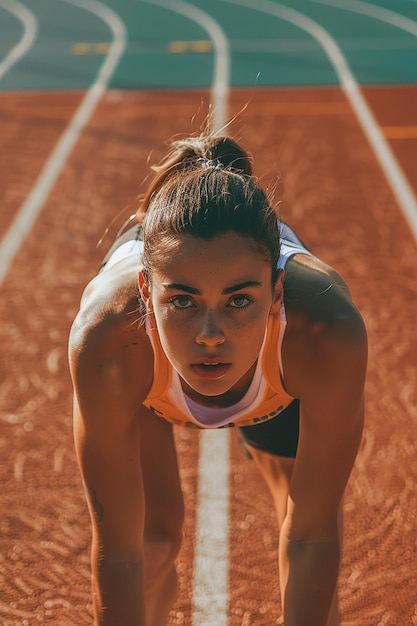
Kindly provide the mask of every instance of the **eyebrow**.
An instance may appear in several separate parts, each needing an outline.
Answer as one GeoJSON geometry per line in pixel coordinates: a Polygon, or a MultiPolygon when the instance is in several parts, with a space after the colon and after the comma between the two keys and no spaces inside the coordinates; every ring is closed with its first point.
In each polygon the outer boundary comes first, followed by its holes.
{"type": "MultiPolygon", "coordinates": [[[[233,293],[249,287],[261,287],[262,283],[258,281],[249,280],[226,288],[222,291],[222,295],[225,295],[233,293]]],[[[168,289],[173,289],[183,291],[186,293],[198,295],[201,293],[198,289],[190,286],[178,283],[171,283],[167,284],[164,284],[164,287],[168,289]]]]}

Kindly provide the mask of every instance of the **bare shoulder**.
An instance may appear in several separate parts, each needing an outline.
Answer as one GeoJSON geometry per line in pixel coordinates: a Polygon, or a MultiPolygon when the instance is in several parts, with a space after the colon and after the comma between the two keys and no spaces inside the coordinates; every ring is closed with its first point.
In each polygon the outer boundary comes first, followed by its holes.
{"type": "Polygon", "coordinates": [[[363,318],[352,300],[348,286],[341,275],[334,269],[318,260],[302,255],[296,255],[288,261],[284,281],[284,299],[287,318],[287,327],[283,347],[284,372],[288,373],[289,385],[299,393],[300,380],[303,385],[307,378],[317,384],[326,379],[330,380],[330,374],[344,373],[358,379],[356,384],[361,385],[364,379],[367,355],[367,335],[363,318]]]}
{"type": "Polygon", "coordinates": [[[286,310],[289,318],[296,322],[312,325],[317,331],[318,325],[322,325],[329,329],[334,325],[338,326],[340,322],[352,323],[352,327],[358,326],[363,328],[363,322],[360,313],[352,300],[348,285],[340,274],[333,268],[318,260],[305,255],[298,254],[293,256],[287,263],[284,280],[284,298],[286,310]]]}
{"type": "Polygon", "coordinates": [[[140,397],[149,389],[152,377],[153,353],[143,324],[138,282],[138,265],[131,259],[127,259],[95,277],[87,286],[82,297],[79,311],[73,323],[69,338],[69,360],[75,391],[82,395],[83,389],[87,389],[91,396],[96,388],[101,393],[113,393],[117,396],[133,392],[140,397]]]}

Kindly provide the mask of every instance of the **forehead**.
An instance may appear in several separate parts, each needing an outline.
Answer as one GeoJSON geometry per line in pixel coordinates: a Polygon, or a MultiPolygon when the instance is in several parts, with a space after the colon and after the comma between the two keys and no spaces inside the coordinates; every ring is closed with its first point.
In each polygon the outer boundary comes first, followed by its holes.
{"type": "Polygon", "coordinates": [[[210,277],[221,278],[222,283],[231,279],[242,277],[246,279],[250,275],[257,278],[264,273],[269,277],[270,271],[270,264],[257,248],[255,241],[250,238],[233,233],[225,233],[208,240],[186,234],[173,237],[164,242],[158,260],[153,269],[154,280],[169,280],[173,282],[187,279],[200,280],[204,277],[207,281],[210,277]]]}

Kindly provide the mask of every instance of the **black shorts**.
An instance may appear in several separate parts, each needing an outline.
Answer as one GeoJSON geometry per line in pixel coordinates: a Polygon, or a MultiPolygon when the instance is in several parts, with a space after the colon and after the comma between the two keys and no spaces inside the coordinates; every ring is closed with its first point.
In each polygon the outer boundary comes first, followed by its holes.
{"type": "Polygon", "coordinates": [[[265,452],[275,455],[284,457],[295,458],[297,450],[299,433],[299,400],[295,399],[276,417],[263,423],[239,428],[239,432],[244,442],[253,447],[265,452]]]}

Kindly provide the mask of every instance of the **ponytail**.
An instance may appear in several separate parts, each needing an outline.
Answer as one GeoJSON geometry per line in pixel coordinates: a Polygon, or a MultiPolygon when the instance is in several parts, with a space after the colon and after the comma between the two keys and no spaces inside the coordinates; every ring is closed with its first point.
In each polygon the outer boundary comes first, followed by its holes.
{"type": "Polygon", "coordinates": [[[206,134],[195,137],[190,137],[185,139],[172,141],[167,154],[160,163],[151,167],[156,174],[150,184],[141,202],[136,214],[139,222],[143,221],[145,213],[148,209],[151,199],[164,184],[167,179],[187,170],[197,170],[201,168],[226,168],[230,171],[234,171],[251,176],[252,172],[252,166],[251,157],[232,139],[224,137],[216,137],[206,134]]]}
{"type": "Polygon", "coordinates": [[[143,228],[144,248],[142,258],[144,269],[149,273],[164,257],[164,246],[175,237],[187,234],[205,239],[211,239],[217,235],[232,232],[254,240],[260,252],[272,264],[272,276],[274,281],[280,251],[279,232],[276,213],[265,192],[252,174],[252,160],[248,153],[232,139],[224,137],[213,137],[209,133],[194,137],[173,141],[164,159],[157,165],[152,167],[155,174],[137,212],[137,217],[143,228]]]}

